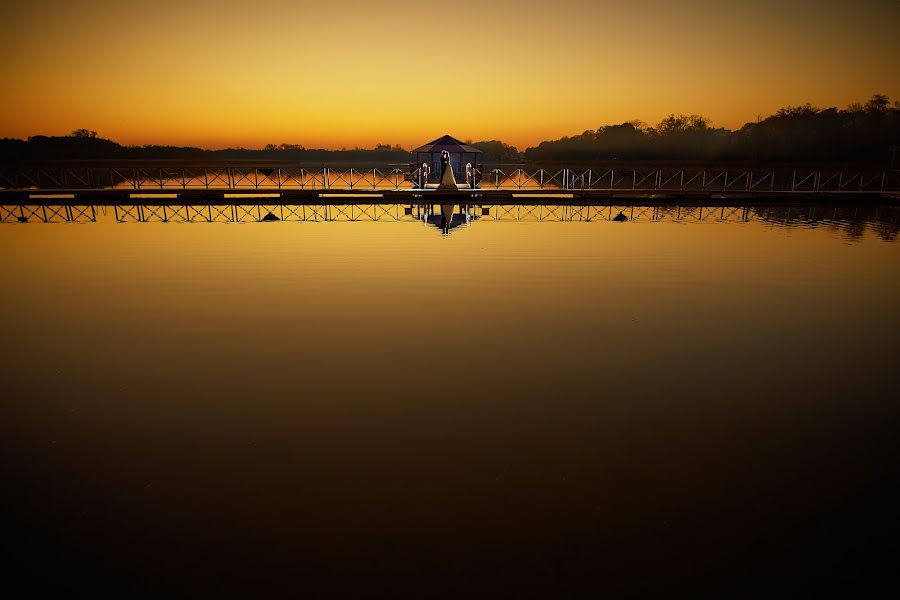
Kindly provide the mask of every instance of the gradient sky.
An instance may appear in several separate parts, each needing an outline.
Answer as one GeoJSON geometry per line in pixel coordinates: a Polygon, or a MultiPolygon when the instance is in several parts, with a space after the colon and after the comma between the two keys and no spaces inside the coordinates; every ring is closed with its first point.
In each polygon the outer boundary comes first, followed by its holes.
{"type": "Polygon", "coordinates": [[[401,0],[325,2],[258,0],[254,2],[145,0],[32,0],[0,6],[0,76],[5,92],[0,98],[0,137],[64,134],[83,126],[122,143],[258,147],[267,143],[299,143],[309,147],[368,147],[381,142],[412,147],[445,133],[472,139],[501,139],[523,148],[539,141],[636,118],[654,124],[670,112],[702,113],[719,126],[735,128],[790,103],[842,107],[878,92],[900,100],[900,0],[661,0],[453,1],[445,3],[401,0]]]}

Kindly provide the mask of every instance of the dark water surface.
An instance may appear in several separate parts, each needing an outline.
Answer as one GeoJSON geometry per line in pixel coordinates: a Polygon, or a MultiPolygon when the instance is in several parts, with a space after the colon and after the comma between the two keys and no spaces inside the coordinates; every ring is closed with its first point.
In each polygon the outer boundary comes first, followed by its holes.
{"type": "Polygon", "coordinates": [[[781,208],[697,219],[634,217],[627,222],[494,219],[490,214],[446,234],[422,222],[117,223],[111,210],[86,224],[12,223],[0,226],[4,266],[0,299],[3,377],[2,428],[5,546],[15,554],[7,580],[36,592],[57,586],[123,593],[271,595],[287,586],[298,595],[425,596],[585,596],[714,591],[734,596],[801,590],[897,591],[900,523],[897,368],[900,325],[900,254],[897,208],[781,208]]]}

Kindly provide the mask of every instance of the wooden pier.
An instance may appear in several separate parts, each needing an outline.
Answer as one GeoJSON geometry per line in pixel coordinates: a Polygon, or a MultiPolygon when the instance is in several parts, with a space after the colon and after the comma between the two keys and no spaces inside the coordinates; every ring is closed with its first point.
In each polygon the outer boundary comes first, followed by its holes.
{"type": "Polygon", "coordinates": [[[382,203],[399,204],[457,204],[480,205],[517,204],[618,204],[638,202],[644,205],[661,204],[742,205],[746,204],[802,201],[808,203],[900,203],[900,194],[875,192],[847,193],[819,192],[749,192],[709,193],[690,191],[670,192],[579,190],[572,191],[526,190],[466,190],[453,193],[412,190],[364,190],[342,191],[338,190],[240,191],[207,190],[151,191],[134,192],[126,190],[0,190],[0,203],[31,204],[89,204],[110,206],[118,204],[187,205],[227,204],[254,205],[264,203],[291,204],[362,204],[382,203]]]}
{"type": "Polygon", "coordinates": [[[191,204],[259,202],[263,198],[282,203],[360,202],[497,204],[514,202],[611,203],[629,199],[665,203],[690,201],[727,204],[795,198],[825,202],[870,200],[895,203],[900,195],[900,171],[796,167],[756,168],[725,166],[685,167],[643,165],[569,169],[478,169],[473,179],[456,191],[439,190],[422,185],[417,173],[398,169],[345,169],[296,167],[284,164],[241,166],[78,164],[0,166],[0,202],[34,202],[44,200],[101,204],[136,202],[191,204]]]}

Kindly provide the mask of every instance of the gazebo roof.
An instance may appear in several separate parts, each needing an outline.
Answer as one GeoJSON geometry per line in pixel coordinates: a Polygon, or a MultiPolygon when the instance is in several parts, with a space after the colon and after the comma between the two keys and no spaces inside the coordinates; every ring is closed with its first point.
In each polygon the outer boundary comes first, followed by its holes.
{"type": "Polygon", "coordinates": [[[431,142],[413,150],[414,153],[434,153],[446,151],[452,153],[481,153],[481,150],[473,146],[466,144],[455,138],[449,135],[445,135],[431,142]]]}

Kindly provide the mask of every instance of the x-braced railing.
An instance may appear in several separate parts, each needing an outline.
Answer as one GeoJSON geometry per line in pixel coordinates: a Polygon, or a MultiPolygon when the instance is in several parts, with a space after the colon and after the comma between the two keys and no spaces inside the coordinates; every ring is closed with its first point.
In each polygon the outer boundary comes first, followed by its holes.
{"type": "MultiPolygon", "coordinates": [[[[465,183],[480,189],[535,190],[651,191],[668,192],[817,192],[842,193],[900,192],[900,171],[852,169],[762,169],[715,167],[623,167],[577,169],[564,168],[555,170],[517,168],[484,170],[475,168],[465,183]]],[[[282,166],[160,167],[0,167],[0,189],[33,191],[126,189],[136,191],[170,191],[196,189],[219,190],[285,190],[298,189],[379,190],[424,189],[432,175],[427,165],[411,169],[334,169],[329,167],[313,168],[282,166]]]]}

